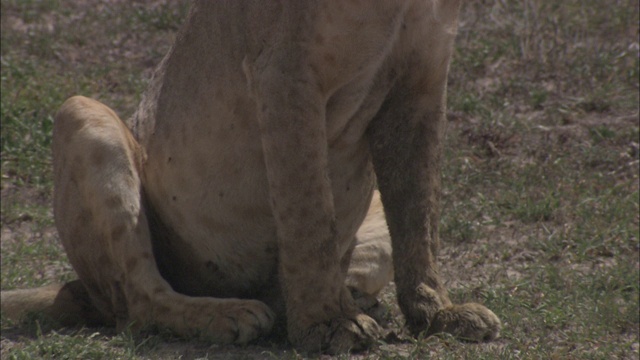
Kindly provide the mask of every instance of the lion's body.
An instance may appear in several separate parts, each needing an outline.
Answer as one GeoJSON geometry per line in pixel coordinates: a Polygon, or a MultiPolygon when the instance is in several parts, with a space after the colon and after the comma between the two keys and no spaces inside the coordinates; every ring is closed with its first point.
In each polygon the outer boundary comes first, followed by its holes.
{"type": "MultiPolygon", "coordinates": [[[[284,23],[282,11],[272,4],[257,8],[261,16],[239,7],[228,8],[217,3],[201,5],[208,8],[192,15],[191,23],[200,24],[184,31],[146,96],[131,125],[148,157],[143,166],[142,182],[149,201],[160,217],[175,233],[175,238],[168,240],[168,252],[176,256],[170,260],[190,268],[176,282],[197,288],[183,290],[227,296],[254,295],[262,286],[275,287],[277,248],[276,224],[269,201],[269,189],[256,107],[251,79],[260,75],[258,54],[280,34],[275,28],[284,23]],[[198,17],[210,17],[211,12],[220,15],[210,23],[198,17]],[[197,73],[185,72],[185,67],[203,69],[197,73]],[[245,32],[234,33],[226,29],[241,29],[245,32]]],[[[325,17],[333,16],[339,28],[325,27],[309,34],[299,33],[300,41],[309,41],[312,53],[304,56],[321,59],[315,66],[325,77],[336,76],[316,86],[325,89],[321,95],[326,105],[326,142],[328,153],[328,169],[337,228],[338,255],[342,258],[353,245],[353,238],[366,213],[374,186],[374,175],[365,132],[366,126],[381,105],[392,84],[389,69],[381,69],[397,35],[404,8],[395,4],[391,9],[359,15],[375,24],[382,23],[389,27],[377,39],[373,30],[359,29],[373,45],[354,54],[343,54],[339,51],[358,39],[339,37],[355,33],[356,20],[330,7],[325,17]],[[359,71],[353,69],[356,65],[364,68],[359,71]]],[[[287,54],[283,68],[297,67],[302,60],[295,54],[287,54]]],[[[294,179],[284,186],[293,188],[302,186],[294,179]]],[[[327,19],[317,19],[319,23],[326,24],[327,19]]],[[[299,141],[314,141],[306,137],[299,141]]]]}
{"type": "Polygon", "coordinates": [[[328,1],[311,2],[197,1],[171,52],[164,58],[128,129],[111,110],[93,100],[77,97],[68,100],[57,115],[54,129],[55,207],[56,224],[69,258],[97,309],[120,326],[133,322],[158,324],[184,334],[201,331],[217,342],[244,342],[270,330],[274,316],[287,319],[290,340],[303,348],[342,351],[361,346],[376,336],[377,324],[355,307],[345,284],[375,295],[392,277],[391,247],[378,194],[370,207],[377,176],[393,240],[395,274],[401,306],[413,331],[430,326],[476,339],[497,337],[499,322],[493,313],[477,304],[451,305],[438,277],[436,267],[439,178],[439,164],[444,126],[446,75],[456,27],[458,1],[328,1]]]}

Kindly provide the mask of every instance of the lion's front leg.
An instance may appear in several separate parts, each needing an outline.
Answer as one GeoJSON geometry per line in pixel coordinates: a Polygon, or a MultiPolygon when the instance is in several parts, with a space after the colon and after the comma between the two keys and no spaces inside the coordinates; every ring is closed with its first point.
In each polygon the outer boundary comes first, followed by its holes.
{"type": "Polygon", "coordinates": [[[398,302],[406,318],[407,325],[415,334],[424,331],[428,334],[447,332],[466,339],[478,341],[496,338],[500,328],[500,322],[493,312],[479,304],[452,305],[440,278],[437,264],[440,179],[440,161],[444,122],[444,110],[414,114],[393,106],[399,116],[390,123],[391,114],[381,114],[371,129],[372,140],[371,144],[375,167],[392,241],[392,250],[398,302]],[[401,139],[402,143],[397,143],[397,139],[401,139]]]}
{"type": "MultiPolygon", "coordinates": [[[[308,351],[322,351],[334,353],[360,349],[372,342],[379,330],[377,323],[358,309],[354,304],[350,293],[344,284],[346,269],[341,266],[341,259],[348,250],[351,239],[341,239],[337,233],[334,205],[331,185],[328,175],[328,161],[324,101],[312,81],[302,69],[304,61],[279,60],[275,54],[263,69],[249,74],[255,87],[254,92],[258,108],[262,143],[270,192],[270,201],[278,233],[279,257],[279,274],[286,305],[287,323],[289,339],[297,346],[308,351]],[[288,68],[282,64],[298,64],[288,68]]],[[[292,56],[296,51],[283,51],[283,56],[292,56]]]]}
{"type": "Polygon", "coordinates": [[[447,70],[454,36],[455,18],[452,13],[452,24],[407,22],[406,31],[417,35],[398,45],[408,66],[399,78],[381,110],[370,124],[369,131],[371,152],[392,241],[395,282],[399,304],[406,318],[407,325],[415,334],[424,331],[428,334],[445,331],[466,339],[478,341],[495,338],[500,330],[500,321],[493,312],[479,304],[452,305],[440,277],[437,264],[440,185],[440,169],[446,123],[445,114],[447,70]],[[420,39],[415,43],[410,43],[410,39],[420,39]]]}

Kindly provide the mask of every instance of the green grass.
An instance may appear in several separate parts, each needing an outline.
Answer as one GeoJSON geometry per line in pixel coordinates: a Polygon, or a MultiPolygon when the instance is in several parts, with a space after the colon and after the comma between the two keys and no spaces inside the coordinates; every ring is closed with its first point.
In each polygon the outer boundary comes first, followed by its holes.
{"type": "Polygon", "coordinates": [[[136,339],[130,332],[124,332],[117,334],[104,334],[84,329],[69,331],[44,330],[41,324],[42,319],[33,319],[33,331],[36,335],[34,340],[8,353],[5,359],[17,360],[44,359],[75,359],[79,360],[90,359],[136,359],[138,354],[142,352],[149,345],[148,341],[136,339]]]}
{"type": "MultiPolygon", "coordinates": [[[[441,255],[442,271],[454,300],[483,302],[503,320],[502,339],[486,344],[466,344],[445,335],[426,339],[388,338],[362,357],[390,359],[637,359],[639,355],[639,156],[639,107],[638,4],[634,0],[490,1],[464,1],[460,28],[449,80],[449,127],[443,177],[442,246],[441,255]]],[[[133,112],[153,68],[167,50],[187,9],[182,2],[28,1],[2,0],[1,85],[2,241],[2,289],[36,286],[70,279],[74,276],[58,241],[51,214],[51,127],[56,108],[68,97],[77,93],[100,99],[125,118],[133,112]]],[[[215,358],[216,354],[241,358],[303,358],[286,346],[261,343],[245,347],[222,347],[160,334],[115,334],[109,329],[53,329],[45,320],[36,317],[18,325],[2,319],[2,357],[10,359],[52,358],[125,359],[215,358]]],[[[390,310],[392,331],[402,323],[390,288],[381,295],[390,310]]]]}

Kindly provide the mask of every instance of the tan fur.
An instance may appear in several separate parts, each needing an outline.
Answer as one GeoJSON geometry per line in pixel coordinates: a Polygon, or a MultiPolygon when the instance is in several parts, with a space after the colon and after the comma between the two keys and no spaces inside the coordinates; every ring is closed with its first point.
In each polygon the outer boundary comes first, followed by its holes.
{"type": "Polygon", "coordinates": [[[357,242],[352,254],[345,284],[367,294],[376,296],[393,278],[393,268],[391,244],[384,215],[384,212],[380,198],[379,192],[375,191],[374,195],[366,217],[363,223],[356,234],[357,242]]]}
{"type": "Polygon", "coordinates": [[[304,350],[338,352],[364,348],[379,335],[379,326],[356,306],[347,285],[372,296],[395,277],[400,305],[411,331],[432,333],[444,330],[475,341],[496,338],[500,327],[498,317],[479,304],[452,305],[438,275],[437,256],[441,152],[445,126],[446,79],[457,23],[458,1],[431,0],[397,1],[199,1],[195,4],[173,48],[160,65],[139,108],[127,127],[107,106],[83,97],[70,98],[60,109],[54,125],[55,218],[62,242],[95,310],[118,326],[155,324],[185,335],[199,333],[216,342],[244,343],[269,332],[275,321],[285,322],[291,342],[304,350]],[[379,194],[373,195],[376,176],[391,236],[390,243],[379,194]]]}

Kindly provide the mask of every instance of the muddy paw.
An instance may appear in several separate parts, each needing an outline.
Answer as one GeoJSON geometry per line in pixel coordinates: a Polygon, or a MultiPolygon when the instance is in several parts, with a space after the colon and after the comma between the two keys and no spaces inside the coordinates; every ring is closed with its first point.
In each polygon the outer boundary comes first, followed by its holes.
{"type": "Polygon", "coordinates": [[[490,310],[484,306],[476,303],[467,303],[460,305],[452,305],[441,310],[435,315],[428,332],[430,334],[444,332],[452,334],[460,339],[477,342],[495,340],[499,335],[501,324],[499,318],[490,310]]]}
{"type": "Polygon", "coordinates": [[[372,344],[381,335],[381,328],[373,319],[363,314],[359,314],[352,318],[343,317],[334,319],[326,323],[316,325],[306,331],[300,336],[290,335],[292,342],[304,351],[315,352],[322,352],[330,354],[335,354],[363,350],[372,344]]]}

